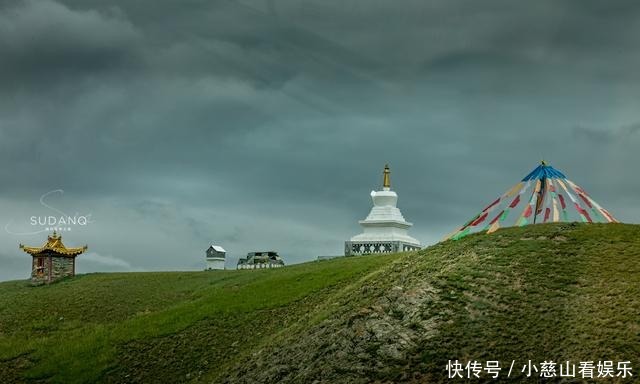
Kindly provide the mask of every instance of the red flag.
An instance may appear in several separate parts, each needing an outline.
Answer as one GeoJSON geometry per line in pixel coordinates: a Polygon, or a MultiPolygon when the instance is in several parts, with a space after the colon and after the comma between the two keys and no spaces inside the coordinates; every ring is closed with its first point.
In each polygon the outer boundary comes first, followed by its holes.
{"type": "Polygon", "coordinates": [[[503,209],[495,218],[491,220],[489,224],[491,225],[493,224],[500,219],[501,216],[503,215],[504,211],[503,209]]]}
{"type": "Polygon", "coordinates": [[[589,208],[592,208],[592,206],[588,199],[581,193],[579,195],[580,197],[585,203],[589,208]]]}
{"type": "Polygon", "coordinates": [[[488,215],[488,213],[486,212],[482,215],[472,223],[471,224],[470,226],[475,226],[479,224],[485,220],[488,215]]]}
{"type": "Polygon", "coordinates": [[[588,222],[592,222],[592,220],[587,211],[580,207],[578,203],[574,203],[575,207],[581,215],[582,214],[588,221],[588,222]]]}
{"type": "Polygon", "coordinates": [[[501,198],[496,199],[493,203],[492,203],[485,208],[484,208],[482,212],[489,210],[490,208],[494,206],[500,202],[501,198]]]}
{"type": "Polygon", "coordinates": [[[563,210],[567,209],[566,208],[566,206],[564,198],[562,194],[558,194],[559,199],[563,210]]]}

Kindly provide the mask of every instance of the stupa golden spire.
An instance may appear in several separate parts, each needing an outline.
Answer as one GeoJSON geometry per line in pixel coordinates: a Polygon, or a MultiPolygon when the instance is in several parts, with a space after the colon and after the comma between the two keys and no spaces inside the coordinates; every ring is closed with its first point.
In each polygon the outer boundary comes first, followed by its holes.
{"type": "Polygon", "coordinates": [[[388,164],[386,164],[383,173],[383,188],[389,188],[391,187],[390,178],[390,169],[388,164]]]}

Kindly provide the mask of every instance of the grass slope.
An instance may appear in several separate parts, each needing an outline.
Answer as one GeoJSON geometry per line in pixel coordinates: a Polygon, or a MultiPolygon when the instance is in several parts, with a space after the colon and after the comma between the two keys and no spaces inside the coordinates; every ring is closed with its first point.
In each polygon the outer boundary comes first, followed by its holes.
{"type": "Polygon", "coordinates": [[[24,282],[0,283],[0,382],[261,382],[446,382],[446,360],[500,360],[504,365],[516,359],[515,373],[519,374],[525,361],[631,360],[636,378],[640,373],[640,226],[616,224],[602,225],[551,224],[501,230],[493,235],[474,235],[457,242],[445,242],[416,253],[348,258],[297,265],[278,270],[177,273],[88,274],[47,287],[30,287],[24,282]]]}

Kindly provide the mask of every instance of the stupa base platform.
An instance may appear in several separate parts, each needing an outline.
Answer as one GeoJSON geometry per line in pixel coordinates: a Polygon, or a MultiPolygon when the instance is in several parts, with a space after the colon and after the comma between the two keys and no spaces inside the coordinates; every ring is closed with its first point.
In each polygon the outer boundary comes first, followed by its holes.
{"type": "Polygon", "coordinates": [[[350,256],[372,254],[381,254],[403,252],[419,250],[422,248],[418,245],[401,241],[345,241],[345,256],[350,256]]]}

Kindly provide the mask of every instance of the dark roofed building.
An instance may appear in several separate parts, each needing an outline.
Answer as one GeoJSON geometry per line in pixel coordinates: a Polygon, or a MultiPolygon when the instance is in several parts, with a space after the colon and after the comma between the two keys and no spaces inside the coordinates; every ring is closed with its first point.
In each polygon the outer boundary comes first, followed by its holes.
{"type": "Polygon", "coordinates": [[[247,256],[238,260],[237,269],[250,269],[273,268],[283,267],[285,265],[284,262],[277,252],[273,251],[265,251],[263,252],[251,252],[247,254],[247,256]]]}

